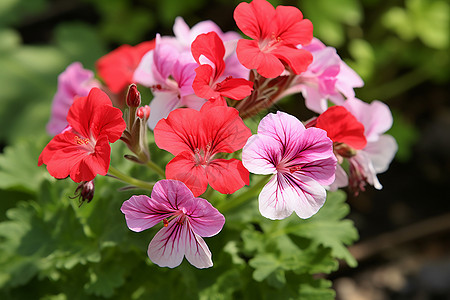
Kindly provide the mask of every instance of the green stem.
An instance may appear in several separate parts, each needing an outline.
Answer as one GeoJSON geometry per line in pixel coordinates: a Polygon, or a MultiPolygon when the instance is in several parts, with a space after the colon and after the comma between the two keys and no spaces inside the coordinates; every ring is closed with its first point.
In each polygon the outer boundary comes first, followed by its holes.
{"type": "Polygon", "coordinates": [[[253,186],[238,196],[226,202],[221,205],[218,205],[217,209],[222,212],[232,209],[241,205],[261,191],[262,187],[264,187],[273,175],[269,175],[265,176],[261,176],[254,186],[253,186]]]}
{"type": "Polygon", "coordinates": [[[150,160],[145,164],[149,167],[149,168],[155,171],[160,177],[165,178],[165,174],[164,170],[160,168],[160,167],[150,160]]]}
{"type": "Polygon", "coordinates": [[[208,186],[207,190],[201,195],[201,197],[209,201],[211,201],[208,199],[212,196],[210,195],[215,191],[210,187],[212,186],[208,186]]]}
{"type": "Polygon", "coordinates": [[[143,189],[152,190],[155,183],[148,182],[137,179],[127,175],[118,170],[111,166],[109,168],[108,174],[122,181],[130,184],[130,185],[138,187],[143,189]]]}

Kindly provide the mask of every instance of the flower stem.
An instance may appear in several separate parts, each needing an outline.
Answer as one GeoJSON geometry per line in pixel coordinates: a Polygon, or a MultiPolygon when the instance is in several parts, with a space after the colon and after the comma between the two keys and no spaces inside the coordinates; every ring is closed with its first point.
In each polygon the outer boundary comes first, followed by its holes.
{"type": "Polygon", "coordinates": [[[226,202],[221,205],[218,205],[217,209],[222,212],[224,212],[239,206],[243,204],[248,200],[259,193],[264,185],[268,184],[267,183],[273,175],[269,175],[265,176],[261,176],[254,186],[251,187],[247,190],[238,196],[226,202]]]}
{"type": "Polygon", "coordinates": [[[111,166],[109,168],[108,175],[112,176],[124,182],[129,184],[143,189],[152,190],[155,183],[143,181],[132,177],[125,174],[111,166]]]}
{"type": "Polygon", "coordinates": [[[155,171],[160,177],[165,178],[165,174],[164,170],[160,168],[160,167],[150,160],[148,160],[146,164],[149,168],[155,171]]]}

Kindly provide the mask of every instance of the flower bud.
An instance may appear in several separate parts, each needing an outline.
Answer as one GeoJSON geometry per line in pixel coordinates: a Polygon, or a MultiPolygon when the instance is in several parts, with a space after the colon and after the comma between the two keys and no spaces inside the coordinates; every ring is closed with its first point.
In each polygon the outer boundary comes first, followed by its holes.
{"type": "Polygon", "coordinates": [[[148,119],[150,114],[150,107],[147,105],[144,106],[139,108],[136,113],[137,116],[142,119],[148,119]]]}
{"type": "Polygon", "coordinates": [[[95,189],[93,180],[89,181],[82,181],[75,190],[74,197],[69,197],[72,199],[78,198],[79,200],[79,206],[81,206],[85,201],[88,203],[93,199],[94,195],[94,191],[95,189]]]}
{"type": "Polygon", "coordinates": [[[130,107],[139,107],[139,106],[141,102],[141,97],[139,92],[135,84],[131,84],[133,85],[130,85],[127,96],[127,105],[130,107]]]}

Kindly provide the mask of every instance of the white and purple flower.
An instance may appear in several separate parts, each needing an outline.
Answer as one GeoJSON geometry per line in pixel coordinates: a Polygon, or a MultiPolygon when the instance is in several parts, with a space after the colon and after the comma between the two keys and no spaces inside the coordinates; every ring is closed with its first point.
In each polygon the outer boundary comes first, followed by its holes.
{"type": "Polygon", "coordinates": [[[211,237],[220,232],[225,222],[225,217],[206,200],[201,198],[195,198],[185,184],[176,180],[161,180],[155,184],[150,198],[145,195],[133,196],[122,204],[121,210],[125,215],[127,224],[131,231],[139,232],[152,227],[163,221],[163,227],[155,236],[150,243],[148,249],[148,255],[151,261],[160,266],[173,268],[181,264],[184,256],[193,265],[198,268],[207,268],[212,266],[211,253],[202,237],[211,237]]]}
{"type": "Polygon", "coordinates": [[[243,149],[242,160],[245,167],[252,173],[265,175],[275,174],[262,190],[259,196],[259,208],[262,215],[270,219],[283,219],[291,215],[294,210],[300,218],[308,218],[315,214],[324,204],[326,197],[326,192],[323,186],[331,184],[335,180],[336,159],[333,153],[333,144],[324,130],[316,128],[305,129],[304,125],[295,117],[283,112],[277,112],[277,114],[269,114],[260,121],[257,134],[250,137],[243,149]]]}

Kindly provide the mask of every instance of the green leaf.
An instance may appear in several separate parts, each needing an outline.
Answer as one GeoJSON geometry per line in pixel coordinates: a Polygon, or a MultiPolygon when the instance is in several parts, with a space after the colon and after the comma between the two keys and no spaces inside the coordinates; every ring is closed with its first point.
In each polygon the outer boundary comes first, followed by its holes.
{"type": "Polygon", "coordinates": [[[324,279],[314,280],[310,280],[312,278],[302,277],[300,281],[299,288],[299,299],[318,300],[331,300],[335,299],[335,291],[331,289],[332,282],[324,279]]]}
{"type": "MultiPolygon", "coordinates": [[[[6,147],[3,154],[0,155],[0,188],[5,189],[17,189],[33,193],[36,193],[40,185],[44,178],[50,178],[44,167],[38,167],[37,165],[39,153],[42,151],[44,143],[30,140],[23,140],[17,142],[15,145],[6,147]]],[[[3,202],[10,199],[2,198],[3,202]]]]}
{"type": "Polygon", "coordinates": [[[346,200],[345,193],[340,190],[335,192],[329,192],[326,203],[316,215],[299,224],[286,228],[286,231],[294,235],[310,238],[315,243],[323,245],[331,248],[333,256],[343,259],[353,268],[357,263],[348,250],[345,245],[349,245],[358,238],[358,233],[352,221],[348,220],[341,220],[348,214],[349,208],[345,201],[346,200]]]}
{"type": "Polygon", "coordinates": [[[267,278],[270,274],[274,272],[281,267],[281,263],[275,255],[270,253],[265,254],[257,255],[249,261],[249,265],[256,269],[253,274],[253,278],[257,281],[262,281],[267,278]]]}

